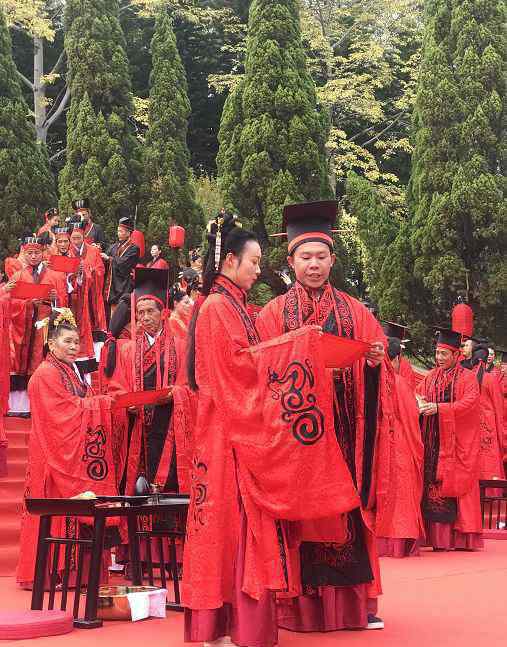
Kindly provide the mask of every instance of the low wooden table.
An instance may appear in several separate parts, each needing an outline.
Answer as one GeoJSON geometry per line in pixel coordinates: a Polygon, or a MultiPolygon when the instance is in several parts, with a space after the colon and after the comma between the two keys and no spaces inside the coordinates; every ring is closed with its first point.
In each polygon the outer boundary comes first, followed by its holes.
{"type": "MultiPolygon", "coordinates": [[[[99,497],[95,499],[44,499],[26,498],[26,506],[29,513],[40,517],[37,551],[31,605],[32,610],[43,610],[45,578],[48,568],[49,549],[53,544],[54,550],[50,575],[50,583],[48,609],[53,609],[57,582],[59,554],[61,545],[65,548],[61,609],[66,610],[72,547],[79,545],[74,604],[74,625],[79,628],[96,628],[102,626],[102,620],[97,617],[97,609],[102,556],[106,527],[106,519],[110,517],[126,517],[128,530],[130,561],[132,572],[132,583],[136,586],[142,585],[143,576],[141,563],[139,537],[149,535],[146,531],[138,531],[137,517],[182,512],[189,504],[189,497],[185,495],[167,494],[136,497],[99,497]],[[51,527],[52,517],[91,517],[93,526],[92,539],[51,537],[51,527]],[[78,618],[84,551],[90,549],[90,558],[84,618],[78,618]]],[[[181,610],[178,599],[171,608],[181,610]]]]}

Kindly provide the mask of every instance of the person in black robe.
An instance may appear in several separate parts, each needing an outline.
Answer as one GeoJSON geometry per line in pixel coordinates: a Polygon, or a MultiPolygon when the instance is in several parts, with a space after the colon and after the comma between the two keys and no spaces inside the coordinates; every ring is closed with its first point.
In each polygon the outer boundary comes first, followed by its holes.
{"type": "Polygon", "coordinates": [[[84,224],[84,230],[85,240],[88,244],[92,244],[99,248],[103,253],[107,248],[107,242],[105,234],[101,226],[93,221],[93,216],[90,206],[90,202],[88,198],[72,200],[72,206],[77,216],[84,224]]]}
{"type": "Polygon", "coordinates": [[[140,253],[139,247],[131,241],[131,236],[134,226],[132,219],[124,215],[119,219],[117,233],[118,241],[109,247],[107,253],[102,252],[101,256],[108,264],[108,269],[105,283],[104,294],[105,299],[112,315],[122,295],[132,293],[132,273],[139,261],[140,253]]]}

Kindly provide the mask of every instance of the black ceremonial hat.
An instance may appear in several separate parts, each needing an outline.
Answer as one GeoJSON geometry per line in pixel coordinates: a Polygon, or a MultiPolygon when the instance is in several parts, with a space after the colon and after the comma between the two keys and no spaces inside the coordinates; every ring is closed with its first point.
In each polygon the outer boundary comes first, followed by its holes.
{"type": "Polygon", "coordinates": [[[136,268],[134,282],[134,292],[136,302],[143,298],[146,299],[151,298],[158,302],[165,308],[167,304],[169,285],[169,270],[146,268],[136,268]]]}
{"type": "Polygon", "coordinates": [[[72,201],[72,206],[74,210],[83,209],[89,209],[90,207],[90,202],[88,198],[80,198],[72,201]]]}
{"type": "Polygon", "coordinates": [[[449,329],[441,328],[436,328],[437,334],[437,346],[443,346],[455,350],[459,350],[462,342],[462,334],[453,330],[449,329]]]}
{"type": "Polygon", "coordinates": [[[338,204],[335,200],[329,201],[330,200],[304,203],[298,203],[285,206],[283,212],[283,229],[287,236],[288,240],[288,250],[291,255],[299,245],[308,242],[323,242],[333,249],[332,231],[337,219],[338,204]]]}
{"type": "Polygon", "coordinates": [[[384,332],[387,337],[391,337],[396,338],[400,340],[405,340],[408,332],[408,328],[406,325],[400,324],[393,322],[383,322],[382,327],[384,332]]]}

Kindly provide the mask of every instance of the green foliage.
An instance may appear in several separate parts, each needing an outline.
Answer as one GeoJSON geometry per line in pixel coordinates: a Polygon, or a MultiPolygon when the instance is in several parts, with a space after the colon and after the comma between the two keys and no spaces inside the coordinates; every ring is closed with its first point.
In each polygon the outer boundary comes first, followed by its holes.
{"type": "Polygon", "coordinates": [[[458,291],[465,292],[468,279],[470,287],[470,300],[480,324],[480,329],[502,342],[506,341],[505,290],[507,285],[505,188],[502,152],[502,110],[505,99],[505,77],[503,71],[503,57],[505,50],[505,4],[478,0],[432,0],[427,7],[425,40],[414,119],[414,135],[415,147],[410,188],[410,202],[413,217],[411,237],[415,276],[427,298],[427,306],[416,311],[421,321],[446,321],[458,291]]]}
{"type": "Polygon", "coordinates": [[[110,237],[113,237],[117,222],[116,211],[120,205],[127,204],[129,200],[128,187],[128,171],[119,142],[108,130],[106,119],[101,112],[97,116],[86,93],[80,101],[73,101],[67,118],[68,128],[67,161],[60,175],[61,199],[62,208],[70,205],[72,199],[83,196],[90,198],[94,219],[104,224],[110,237]]]}
{"type": "Polygon", "coordinates": [[[17,240],[24,232],[31,232],[38,226],[36,214],[55,203],[54,187],[45,148],[36,143],[34,127],[29,118],[29,110],[21,92],[11,50],[11,41],[4,15],[0,9],[0,258],[12,252],[20,246],[17,240]]]}
{"type": "MultiPolygon", "coordinates": [[[[228,97],[223,112],[219,138],[220,146],[218,164],[220,186],[227,200],[260,235],[264,244],[268,243],[268,235],[280,231],[283,205],[290,202],[326,198],[331,196],[325,147],[328,131],[328,115],[317,103],[315,86],[307,70],[305,53],[302,45],[297,2],[288,0],[253,0],[250,9],[245,75],[228,97]]],[[[271,250],[267,259],[278,266],[286,253],[280,248],[271,250]]]]}
{"type": "Polygon", "coordinates": [[[69,72],[68,77],[72,96],[68,119],[66,164],[60,175],[61,211],[69,212],[71,198],[83,196],[90,197],[93,212],[110,233],[115,227],[118,206],[133,206],[136,200],[134,187],[140,171],[139,152],[129,119],[133,112],[131,86],[123,33],[118,18],[118,0],[70,0],[66,3],[65,16],[66,33],[65,42],[69,72]],[[94,137],[104,145],[104,150],[100,151],[93,141],[94,137]],[[100,130],[97,137],[93,130],[97,123],[100,130]],[[102,168],[95,167],[97,163],[102,164],[102,168]]]}
{"type": "Polygon", "coordinates": [[[189,154],[186,142],[187,127],[190,110],[185,73],[178,51],[171,21],[166,11],[162,10],[157,14],[155,31],[152,42],[152,73],[150,79],[149,123],[144,152],[144,188],[145,202],[142,207],[146,209],[148,220],[148,236],[152,242],[166,241],[169,224],[175,222],[186,228],[186,243],[189,248],[199,243],[203,222],[202,212],[196,202],[194,187],[190,179],[189,166],[189,154]]]}

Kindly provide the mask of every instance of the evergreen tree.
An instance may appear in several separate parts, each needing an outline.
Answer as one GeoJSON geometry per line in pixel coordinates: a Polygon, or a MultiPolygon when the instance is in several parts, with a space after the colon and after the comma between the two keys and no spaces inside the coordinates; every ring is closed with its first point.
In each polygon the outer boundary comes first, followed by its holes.
{"type": "MultiPolygon", "coordinates": [[[[224,107],[219,136],[218,168],[221,188],[224,194],[244,219],[251,219],[251,224],[266,245],[269,234],[280,231],[283,205],[291,202],[327,198],[331,196],[325,147],[329,124],[328,114],[317,105],[315,86],[307,70],[299,23],[298,2],[294,0],[253,0],[250,8],[245,69],[245,75],[229,96],[224,107]]],[[[269,254],[273,264],[278,263],[285,253],[280,249],[269,254]]]]}
{"type": "Polygon", "coordinates": [[[97,192],[88,195],[96,218],[111,231],[115,226],[117,208],[121,205],[133,205],[136,196],[131,193],[140,172],[139,152],[136,140],[129,121],[133,108],[129,67],[125,51],[125,40],[118,18],[118,0],[70,0],[66,3],[65,14],[66,33],[65,46],[68,63],[68,81],[72,96],[67,129],[67,145],[68,153],[65,166],[60,175],[61,209],[68,212],[72,198],[85,196],[89,183],[82,184],[84,173],[78,166],[90,157],[90,148],[88,144],[94,135],[93,131],[82,130],[86,124],[92,124],[103,119],[109,137],[116,141],[106,148],[115,151],[115,157],[107,162],[108,171],[97,174],[102,183],[97,192]],[[96,119],[88,112],[90,104],[96,119]],[[118,155],[124,159],[118,164],[118,155]]]}
{"type": "Polygon", "coordinates": [[[152,70],[150,81],[149,128],[146,137],[144,156],[145,183],[142,191],[146,198],[146,208],[148,216],[148,235],[153,242],[163,243],[167,238],[169,223],[173,221],[185,227],[187,234],[186,240],[188,247],[199,243],[204,222],[201,210],[196,203],[194,188],[190,181],[189,166],[189,154],[186,139],[190,109],[185,71],[180,58],[170,17],[164,9],[157,14],[155,31],[151,46],[152,52],[152,70]]]}
{"type": "Polygon", "coordinates": [[[499,341],[506,341],[505,290],[507,283],[507,267],[505,258],[506,222],[503,193],[502,142],[502,110],[505,97],[505,79],[502,66],[502,57],[505,50],[505,3],[479,0],[432,0],[427,3],[424,47],[414,116],[415,138],[410,193],[413,220],[411,240],[415,260],[414,272],[432,305],[419,310],[421,320],[446,321],[458,290],[465,290],[468,274],[470,286],[470,298],[480,327],[499,341]]]}
{"type": "Polygon", "coordinates": [[[55,200],[53,179],[50,172],[46,149],[41,145],[36,143],[34,126],[29,119],[29,108],[23,97],[16,72],[11,49],[11,40],[3,12],[0,9],[0,258],[12,252],[19,246],[17,240],[24,232],[32,232],[37,226],[36,213],[54,204],[55,200]]]}
{"type": "Polygon", "coordinates": [[[127,204],[129,200],[128,187],[128,171],[119,142],[108,130],[106,120],[102,113],[96,114],[86,93],[79,102],[73,101],[67,119],[68,127],[67,162],[60,175],[60,183],[63,188],[61,202],[68,207],[73,197],[88,196],[91,201],[94,217],[107,225],[108,235],[113,236],[117,224],[116,209],[119,205],[127,204]]]}

